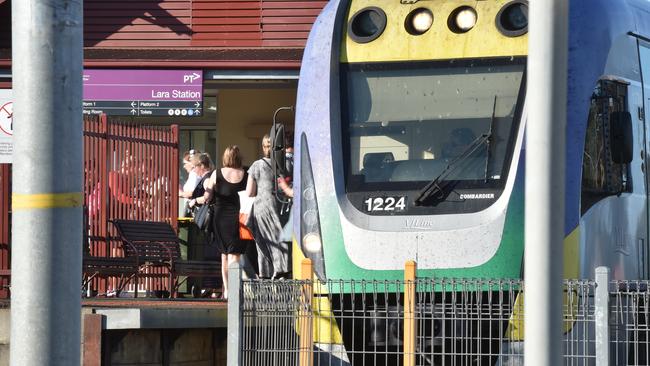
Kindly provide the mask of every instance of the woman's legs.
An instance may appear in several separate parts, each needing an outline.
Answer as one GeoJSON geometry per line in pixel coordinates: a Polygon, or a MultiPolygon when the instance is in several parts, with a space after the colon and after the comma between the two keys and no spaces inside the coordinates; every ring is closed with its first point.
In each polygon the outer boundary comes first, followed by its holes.
{"type": "Polygon", "coordinates": [[[221,267],[222,277],[223,287],[223,291],[224,297],[227,292],[227,277],[228,259],[228,255],[226,254],[221,254],[221,267]]]}
{"type": "Polygon", "coordinates": [[[223,265],[224,261],[222,256],[222,270],[224,270],[223,275],[224,287],[224,291],[223,295],[224,299],[227,299],[228,292],[227,292],[228,270],[228,266],[233,263],[238,262],[239,262],[240,254],[227,254],[227,262],[225,270],[223,269],[223,265]]]}
{"type": "Polygon", "coordinates": [[[239,262],[240,256],[240,254],[228,254],[228,263],[229,265],[236,262],[239,262]]]}

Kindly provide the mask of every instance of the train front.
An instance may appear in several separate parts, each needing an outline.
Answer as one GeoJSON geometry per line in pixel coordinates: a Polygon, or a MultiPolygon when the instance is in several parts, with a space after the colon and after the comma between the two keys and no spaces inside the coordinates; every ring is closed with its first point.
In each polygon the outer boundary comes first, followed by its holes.
{"type": "Polygon", "coordinates": [[[295,175],[294,233],[294,264],[303,256],[313,259],[316,276],[322,280],[397,280],[402,278],[405,261],[416,260],[419,277],[452,278],[521,278],[523,254],[523,139],[527,34],[527,3],[522,0],[457,1],[413,1],[357,0],[349,2],[332,0],[315,23],[306,48],[300,76],[296,117],[296,165],[301,171],[295,175]]]}

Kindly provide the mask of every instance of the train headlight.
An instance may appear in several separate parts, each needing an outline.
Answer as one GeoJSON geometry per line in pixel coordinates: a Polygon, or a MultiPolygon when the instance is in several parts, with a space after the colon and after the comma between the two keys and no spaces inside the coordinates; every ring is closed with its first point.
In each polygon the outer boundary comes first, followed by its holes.
{"type": "Polygon", "coordinates": [[[309,233],[303,237],[303,243],[302,245],[305,251],[309,253],[317,253],[321,251],[322,247],[321,239],[319,235],[314,233],[309,233]]]}
{"type": "Polygon", "coordinates": [[[464,33],[472,29],[476,24],[478,16],[475,9],[471,7],[467,6],[461,6],[453,11],[450,16],[448,20],[448,28],[455,33],[464,33]]]}
{"type": "Polygon", "coordinates": [[[315,191],[313,186],[312,186],[305,188],[303,191],[303,198],[306,200],[313,201],[315,198],[315,191]]]}
{"type": "Polygon", "coordinates": [[[310,210],[306,210],[303,214],[303,221],[306,225],[310,225],[310,226],[319,224],[318,223],[318,213],[317,211],[313,209],[308,209],[310,210]]]}
{"type": "Polygon", "coordinates": [[[414,35],[419,35],[423,34],[428,31],[431,27],[433,23],[433,14],[429,9],[425,8],[419,8],[412,11],[406,18],[405,27],[408,33],[414,35]]]}
{"type": "Polygon", "coordinates": [[[387,18],[385,12],[381,9],[377,7],[367,7],[358,11],[350,18],[348,26],[348,34],[352,40],[358,43],[367,43],[373,41],[381,35],[385,29],[387,22],[387,18]]]}
{"type": "Polygon", "coordinates": [[[497,27],[502,34],[509,37],[515,37],[527,33],[528,21],[528,4],[526,0],[515,0],[503,6],[497,15],[495,21],[497,27]]]}
{"type": "Polygon", "coordinates": [[[300,143],[300,187],[301,192],[300,197],[300,213],[301,217],[300,224],[300,249],[306,257],[311,259],[314,267],[314,271],[318,279],[324,281],[326,277],[325,265],[321,232],[319,213],[318,201],[316,192],[314,178],[306,135],[302,132],[300,143]]]}

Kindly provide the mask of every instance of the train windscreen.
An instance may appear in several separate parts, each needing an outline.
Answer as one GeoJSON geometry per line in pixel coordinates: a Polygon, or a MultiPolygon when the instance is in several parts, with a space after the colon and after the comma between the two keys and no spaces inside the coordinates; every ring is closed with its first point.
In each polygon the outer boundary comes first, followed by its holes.
{"type": "Polygon", "coordinates": [[[342,136],[346,175],[346,192],[381,190],[418,190],[432,180],[453,181],[459,187],[476,189],[501,187],[505,181],[523,99],[525,58],[500,58],[493,59],[422,62],[345,64],[341,65],[342,100],[342,136]]]}

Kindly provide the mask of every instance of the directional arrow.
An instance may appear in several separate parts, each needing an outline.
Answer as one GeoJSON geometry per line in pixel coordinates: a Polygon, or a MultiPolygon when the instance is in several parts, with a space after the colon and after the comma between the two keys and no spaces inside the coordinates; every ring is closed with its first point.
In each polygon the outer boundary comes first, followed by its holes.
{"type": "Polygon", "coordinates": [[[200,105],[200,104],[197,100],[197,102],[195,102],[195,106],[197,109],[200,105]]]}
{"type": "Polygon", "coordinates": [[[200,115],[201,111],[200,113],[200,109],[199,111],[198,109],[194,111],[195,116],[196,115],[200,115]]]}
{"type": "Polygon", "coordinates": [[[129,112],[133,115],[134,115],[138,112],[134,109],[133,109],[129,112]]]}
{"type": "Polygon", "coordinates": [[[137,104],[136,101],[133,101],[131,104],[132,108],[135,108],[137,104]]]}

